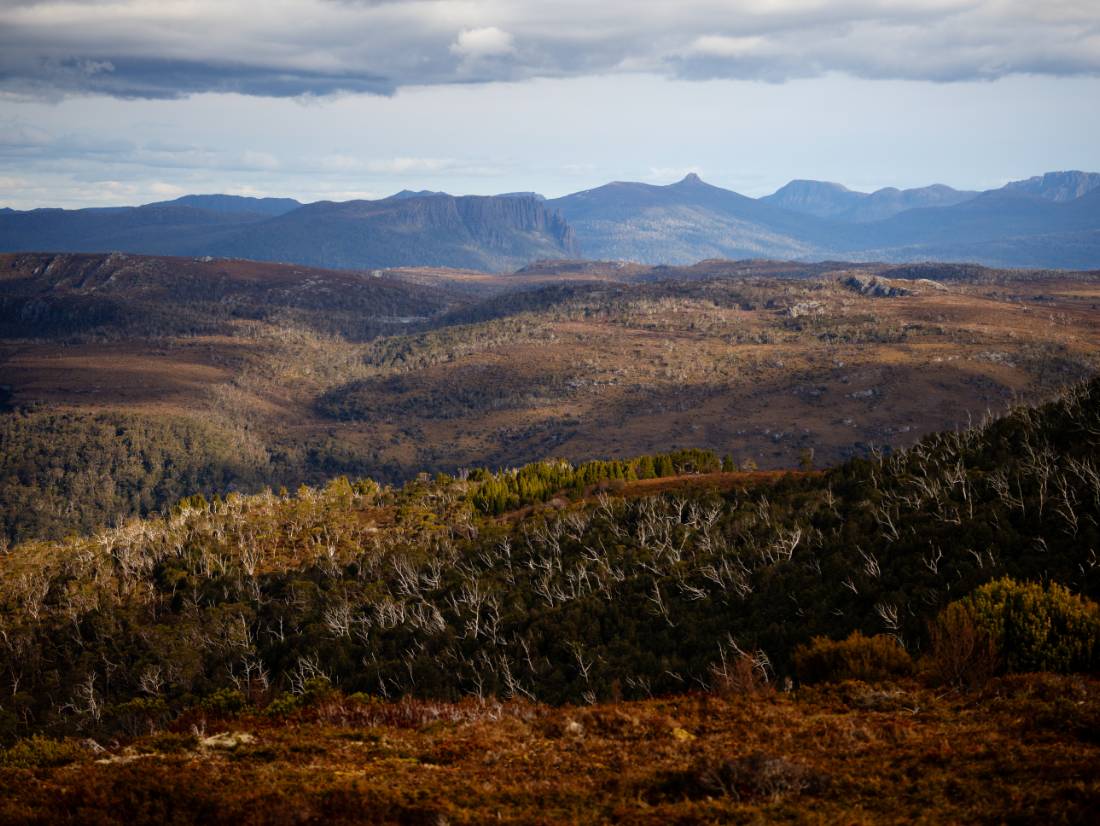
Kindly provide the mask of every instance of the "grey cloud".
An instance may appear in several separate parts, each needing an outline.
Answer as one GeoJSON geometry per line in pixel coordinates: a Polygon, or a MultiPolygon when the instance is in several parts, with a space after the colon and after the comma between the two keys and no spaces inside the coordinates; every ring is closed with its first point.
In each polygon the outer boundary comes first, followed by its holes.
{"type": "Polygon", "coordinates": [[[113,56],[109,58],[91,57],[70,58],[62,61],[41,61],[34,72],[21,71],[18,67],[0,66],[0,87],[31,97],[50,97],[60,93],[102,94],[124,99],[173,99],[204,92],[231,93],[265,97],[291,97],[348,93],[392,94],[396,88],[393,80],[369,73],[305,71],[291,67],[256,65],[211,60],[206,62],[138,57],[113,56]]]}
{"type": "Polygon", "coordinates": [[[121,98],[176,98],[209,91],[268,97],[324,96],[342,93],[391,94],[400,87],[646,71],[686,79],[727,78],[779,81],[838,72],[860,77],[946,81],[996,78],[1014,74],[1100,75],[1100,9],[1082,0],[747,0],[560,0],[554,3],[526,0],[289,0],[257,7],[242,0],[125,0],[121,2],[20,0],[0,5],[0,91],[30,97],[100,94],[121,98]]]}

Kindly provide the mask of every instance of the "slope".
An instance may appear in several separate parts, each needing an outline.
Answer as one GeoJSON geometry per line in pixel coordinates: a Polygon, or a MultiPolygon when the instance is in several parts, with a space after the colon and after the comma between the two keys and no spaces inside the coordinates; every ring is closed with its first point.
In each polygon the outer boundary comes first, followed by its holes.
{"type": "Polygon", "coordinates": [[[153,684],[159,715],[236,691],[268,700],[281,690],[309,691],[330,684],[386,697],[521,697],[559,703],[710,689],[726,663],[749,651],[770,675],[791,674],[791,650],[818,634],[840,639],[853,631],[892,634],[918,652],[927,640],[927,623],[945,604],[998,577],[1055,582],[1093,598],[1100,592],[1098,474],[1100,466],[1100,379],[1069,388],[1043,407],[1015,409],[982,427],[938,434],[891,456],[849,462],[824,474],[755,478],[750,474],[720,492],[689,484],[657,496],[621,497],[616,491],[629,480],[712,470],[718,459],[699,450],[574,466],[556,459],[509,471],[418,479],[397,490],[338,478],[320,490],[181,502],[172,515],[58,543],[25,543],[0,558],[1,677],[8,698],[4,722],[11,732],[105,730],[124,723],[153,684]],[[536,509],[501,520],[486,512],[501,493],[536,509]],[[88,685],[100,715],[88,713],[88,685]]]}
{"type": "Polygon", "coordinates": [[[110,252],[115,251],[169,255],[219,255],[331,268],[359,269],[398,266],[449,266],[495,271],[514,269],[537,259],[577,257],[571,228],[535,196],[468,197],[411,194],[379,201],[321,202],[302,206],[286,199],[247,199],[221,195],[187,196],[176,201],[138,207],[74,210],[47,209],[0,214],[0,251],[110,252]]]}
{"type": "Polygon", "coordinates": [[[808,180],[794,180],[773,193],[758,200],[782,208],[819,217],[858,222],[881,220],[910,209],[935,206],[949,206],[972,199],[980,193],[961,191],[939,184],[920,188],[901,190],[891,187],[881,189],[869,194],[850,190],[840,184],[808,180]]]}
{"type": "Polygon", "coordinates": [[[375,268],[409,266],[445,266],[495,271],[515,269],[535,259],[575,257],[577,252],[570,226],[535,197],[497,197],[403,194],[382,201],[318,202],[248,228],[211,246],[213,254],[241,256],[261,260],[293,261],[316,266],[344,268],[375,268]]]}
{"type": "Polygon", "coordinates": [[[590,258],[631,260],[647,263],[685,264],[708,258],[746,258],[761,257],[798,258],[813,254],[829,239],[831,224],[811,216],[799,215],[703,182],[693,173],[673,185],[657,186],[641,183],[619,182],[549,201],[575,229],[581,250],[590,258]]]}

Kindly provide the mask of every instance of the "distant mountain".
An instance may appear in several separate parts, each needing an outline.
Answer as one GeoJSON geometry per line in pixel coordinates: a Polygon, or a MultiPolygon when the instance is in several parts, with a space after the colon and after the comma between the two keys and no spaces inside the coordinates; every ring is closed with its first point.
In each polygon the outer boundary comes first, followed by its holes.
{"type": "Polygon", "coordinates": [[[558,210],[576,231],[579,246],[588,258],[676,264],[692,263],[707,258],[741,258],[764,257],[797,258],[812,254],[829,236],[830,225],[810,216],[804,216],[706,183],[693,173],[679,182],[665,186],[619,181],[545,202],[558,210]]]}
{"type": "Polygon", "coordinates": [[[837,238],[836,252],[859,260],[910,261],[933,260],[970,261],[994,266],[1081,269],[1100,269],[1100,188],[1072,201],[1059,202],[1005,188],[984,193],[971,200],[951,207],[908,210],[884,221],[855,225],[846,236],[837,238]]]}
{"type": "Polygon", "coordinates": [[[347,269],[429,266],[509,272],[537,260],[586,259],[679,265],[710,259],[838,260],[898,262],[952,260],[1006,267],[1100,269],[1100,173],[1054,172],[981,193],[961,191],[940,185],[904,190],[885,188],[867,195],[836,183],[796,180],[758,200],[706,183],[694,174],[667,186],[621,181],[550,200],[524,191],[494,196],[454,196],[444,193],[404,190],[384,199],[299,204],[291,199],[260,199],[221,195],[195,195],[146,206],[69,210],[0,211],[0,251],[125,252],[187,256],[215,255],[347,269]]]}
{"type": "Polygon", "coordinates": [[[496,197],[530,198],[533,198],[540,201],[545,201],[547,200],[545,196],[539,193],[532,191],[519,191],[517,192],[502,193],[496,197]]]}
{"type": "Polygon", "coordinates": [[[771,195],[757,199],[761,202],[785,209],[824,218],[841,217],[848,213],[869,196],[863,193],[855,192],[838,183],[809,180],[793,180],[771,195]]]}
{"type": "Polygon", "coordinates": [[[174,255],[203,254],[222,237],[263,218],[253,213],[225,213],[169,203],[137,207],[75,210],[46,209],[0,214],[0,251],[102,252],[119,251],[174,255]]]}
{"type": "Polygon", "coordinates": [[[978,192],[961,191],[939,184],[921,188],[904,190],[891,187],[881,189],[869,194],[849,190],[841,184],[808,180],[794,180],[770,195],[760,198],[762,202],[786,209],[823,218],[857,222],[881,220],[910,209],[937,206],[951,206],[974,198],[978,192]]]}
{"type": "Polygon", "coordinates": [[[290,198],[262,198],[216,194],[186,195],[174,200],[156,203],[149,206],[181,205],[216,212],[230,214],[239,214],[244,213],[268,216],[280,215],[302,206],[300,202],[290,198]]]}
{"type": "Polygon", "coordinates": [[[290,261],[315,266],[342,268],[379,268],[405,266],[443,266],[497,271],[513,270],[535,259],[577,257],[572,228],[559,216],[535,198],[433,195],[370,201],[318,202],[264,222],[251,225],[209,246],[211,254],[274,261],[290,261]]]}
{"type": "Polygon", "coordinates": [[[1078,171],[1063,171],[1059,172],[1051,172],[1024,180],[1009,183],[1002,189],[1010,191],[1036,195],[1047,200],[1058,202],[1072,201],[1100,187],[1100,173],[1089,173],[1078,171]]]}
{"type": "MultiPolygon", "coordinates": [[[[0,214],[0,251],[102,252],[117,251],[180,256],[211,255],[296,263],[321,267],[361,269],[419,265],[511,271],[536,259],[577,257],[572,230],[560,217],[535,198],[428,195],[409,194],[379,201],[322,202],[298,207],[273,216],[238,209],[234,196],[192,196],[195,202],[209,204],[206,209],[174,202],[105,210],[39,210],[0,214]]],[[[269,203],[252,205],[271,210],[282,207],[269,203]]]]}
{"type": "MultiPolygon", "coordinates": [[[[1047,267],[1086,269],[1100,266],[1100,187],[1074,200],[1060,201],[1008,187],[983,193],[963,192],[939,185],[911,190],[883,189],[869,195],[850,191],[841,185],[810,181],[794,181],[771,197],[753,199],[710,185],[693,175],[669,186],[619,182],[550,201],[575,228],[580,247],[588,258],[632,260],[650,264],[685,264],[708,258],[782,258],[806,261],[839,258],[861,261],[909,262],[927,260],[969,261],[1004,267],[1047,267]]],[[[1044,175],[1052,194],[1067,185],[1062,179],[1044,175]]]]}
{"type": "Polygon", "coordinates": [[[405,189],[394,194],[383,200],[403,200],[413,198],[418,198],[434,196],[449,196],[448,193],[440,191],[422,190],[416,191],[405,189]]]}

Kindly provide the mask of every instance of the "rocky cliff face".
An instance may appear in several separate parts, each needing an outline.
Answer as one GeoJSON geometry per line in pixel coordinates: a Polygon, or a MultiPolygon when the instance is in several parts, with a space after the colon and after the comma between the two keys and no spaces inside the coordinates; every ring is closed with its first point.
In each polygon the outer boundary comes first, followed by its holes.
{"type": "Polygon", "coordinates": [[[264,260],[293,261],[318,266],[346,268],[379,268],[403,266],[440,266],[501,271],[517,269],[534,260],[576,257],[578,253],[573,231],[559,214],[534,197],[464,196],[429,194],[379,200],[313,204],[245,229],[240,234],[216,248],[215,253],[264,260]]]}
{"type": "Polygon", "coordinates": [[[467,229],[474,237],[492,247],[506,249],[513,245],[515,232],[533,233],[544,236],[561,249],[562,257],[576,257],[578,253],[574,231],[556,210],[548,209],[543,201],[533,196],[480,197],[476,196],[453,198],[458,213],[467,229]]]}
{"type": "Polygon", "coordinates": [[[1100,186],[1100,173],[1089,173],[1078,171],[1050,172],[1024,180],[1012,182],[1006,185],[1004,189],[1038,196],[1048,200],[1063,202],[1075,200],[1100,186]]]}

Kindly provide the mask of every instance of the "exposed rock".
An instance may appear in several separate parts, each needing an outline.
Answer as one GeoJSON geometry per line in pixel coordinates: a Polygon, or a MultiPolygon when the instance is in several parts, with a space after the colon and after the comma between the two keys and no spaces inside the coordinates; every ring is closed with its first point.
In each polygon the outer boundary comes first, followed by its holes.
{"type": "Polygon", "coordinates": [[[805,302],[801,302],[786,309],[786,316],[793,318],[797,318],[812,315],[819,315],[823,310],[823,306],[821,302],[815,301],[809,301],[805,302]]]}
{"type": "Polygon", "coordinates": [[[235,749],[242,745],[246,745],[254,742],[256,738],[252,734],[245,732],[223,732],[201,739],[200,744],[203,748],[212,749],[230,750],[235,749]]]}
{"type": "Polygon", "coordinates": [[[850,275],[843,279],[841,283],[848,288],[867,296],[878,297],[899,297],[913,294],[913,290],[899,286],[879,277],[855,273],[850,275]]]}

